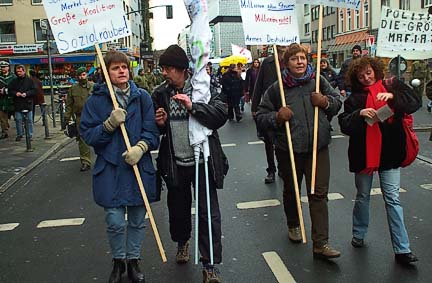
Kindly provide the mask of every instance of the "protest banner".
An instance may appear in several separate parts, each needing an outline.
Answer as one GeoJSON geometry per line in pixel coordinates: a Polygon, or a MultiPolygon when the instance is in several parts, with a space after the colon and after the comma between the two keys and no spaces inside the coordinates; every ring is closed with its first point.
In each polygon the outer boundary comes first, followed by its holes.
{"type": "Polygon", "coordinates": [[[234,44],[231,44],[232,52],[233,55],[238,55],[243,56],[247,58],[247,63],[251,63],[253,58],[252,57],[251,51],[244,47],[239,46],[234,44]]]}
{"type": "Polygon", "coordinates": [[[108,0],[104,1],[92,0],[85,1],[79,0],[59,1],[61,0],[43,0],[43,3],[53,35],[56,41],[58,49],[61,54],[82,49],[96,44],[110,41],[132,35],[123,8],[122,0],[108,0]]]}
{"type": "MultiPolygon", "coordinates": [[[[99,44],[102,43],[125,37],[131,34],[123,8],[123,3],[119,0],[107,0],[103,1],[95,0],[72,0],[68,1],[60,0],[43,0],[44,8],[59,51],[62,54],[82,49],[94,45],[110,94],[114,109],[118,109],[119,105],[116,98],[99,44]]],[[[145,190],[137,164],[132,166],[143,200],[160,253],[163,262],[167,261],[165,253],[145,190]]],[[[124,123],[121,123],[120,128],[127,150],[131,151],[131,146],[127,131],[124,123]]]]}
{"type": "Polygon", "coordinates": [[[406,59],[411,60],[432,58],[432,15],[422,12],[417,12],[395,9],[383,6],[381,15],[380,24],[378,32],[376,57],[393,57],[396,55],[400,55],[406,59]]]}
{"type": "Polygon", "coordinates": [[[243,25],[245,41],[245,45],[288,45],[292,43],[300,41],[299,33],[295,9],[295,0],[288,0],[283,2],[279,0],[256,1],[250,0],[239,0],[241,14],[243,25]]]}
{"type": "Polygon", "coordinates": [[[361,0],[297,0],[297,3],[301,3],[313,5],[321,5],[334,7],[345,8],[354,9],[359,10],[361,7],[361,0]]]}

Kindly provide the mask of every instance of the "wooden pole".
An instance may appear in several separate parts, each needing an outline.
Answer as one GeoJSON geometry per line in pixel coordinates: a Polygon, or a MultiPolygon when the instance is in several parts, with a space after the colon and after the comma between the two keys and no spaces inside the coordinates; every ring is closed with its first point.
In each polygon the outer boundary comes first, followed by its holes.
{"type": "MultiPolygon", "coordinates": [[[[166,262],[167,260],[158,231],[151,209],[148,199],[146,195],[138,167],[137,165],[133,165],[133,168],[139,187],[149,218],[155,237],[163,262],[166,262]]],[[[119,108],[112,86],[101,51],[98,44],[95,44],[95,48],[97,52],[99,59],[106,81],[110,94],[113,104],[114,110],[119,108]]],[[[125,125],[122,123],[120,127],[128,152],[131,148],[130,142],[126,130],[125,125]]]]}
{"type": "MultiPolygon", "coordinates": [[[[294,186],[296,198],[296,202],[299,219],[301,231],[302,238],[302,242],[306,244],[306,236],[305,232],[304,223],[300,198],[300,194],[298,185],[294,155],[292,143],[290,130],[290,126],[288,121],[286,121],[285,124],[286,131],[288,143],[290,158],[292,171],[294,186]]],[[[282,107],[286,107],[286,104],[284,92],[281,75],[278,54],[276,45],[273,45],[275,61],[280,93],[282,103],[282,107]]]]}
{"type": "MultiPolygon", "coordinates": [[[[316,105],[314,108],[314,117],[313,148],[312,163],[311,186],[311,194],[314,194],[315,190],[316,174],[316,164],[317,152],[318,130],[318,113],[319,109],[316,105]]],[[[322,21],[323,5],[320,5],[319,10],[318,38],[317,57],[316,80],[316,85],[315,92],[320,93],[320,65],[321,57],[322,35],[322,21]]]]}

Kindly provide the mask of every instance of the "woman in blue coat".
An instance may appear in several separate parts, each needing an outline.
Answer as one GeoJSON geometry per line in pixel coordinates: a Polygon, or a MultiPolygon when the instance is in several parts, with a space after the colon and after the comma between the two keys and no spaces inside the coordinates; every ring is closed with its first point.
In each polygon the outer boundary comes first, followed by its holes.
{"type": "Polygon", "coordinates": [[[93,171],[93,194],[96,203],[105,209],[108,239],[110,244],[114,263],[109,282],[120,282],[127,265],[128,276],[132,282],[144,282],[144,276],[139,267],[140,252],[144,234],[145,208],[132,165],[137,165],[139,169],[147,197],[150,202],[157,200],[155,174],[150,151],[158,148],[159,142],[159,133],[155,121],[154,110],[151,98],[146,91],[138,88],[130,79],[129,60],[127,56],[120,52],[112,51],[107,53],[104,59],[119,107],[114,111],[107,84],[95,84],[93,93],[87,101],[81,115],[80,130],[81,135],[87,144],[93,147],[97,157],[93,171]],[[132,147],[128,152],[119,126],[123,123],[125,125],[132,147]],[[126,211],[129,219],[125,220],[126,211]]]}

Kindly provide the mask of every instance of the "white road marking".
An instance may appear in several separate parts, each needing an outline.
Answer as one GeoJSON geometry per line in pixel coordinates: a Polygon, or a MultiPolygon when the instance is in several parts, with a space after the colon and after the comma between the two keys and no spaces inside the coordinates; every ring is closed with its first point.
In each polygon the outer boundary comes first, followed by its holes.
{"type": "Polygon", "coordinates": [[[273,252],[268,252],[262,253],[263,256],[274,275],[277,281],[277,282],[284,283],[295,283],[296,281],[288,270],[279,256],[276,252],[272,251],[273,252]]]}
{"type": "Polygon", "coordinates": [[[423,184],[419,186],[422,188],[428,190],[432,190],[432,184],[423,184]]]}
{"type": "Polygon", "coordinates": [[[333,139],[345,138],[347,136],[341,135],[333,135],[332,138],[333,139]]]}
{"type": "Polygon", "coordinates": [[[7,223],[5,224],[0,224],[0,232],[6,231],[10,231],[15,229],[18,225],[19,227],[19,223],[7,223]]]}
{"type": "MultiPolygon", "coordinates": [[[[370,195],[380,195],[382,194],[381,189],[382,188],[372,188],[371,191],[370,195]]],[[[399,190],[400,193],[405,193],[406,191],[405,189],[401,188],[399,190]]]]}
{"type": "Polygon", "coordinates": [[[240,209],[250,209],[267,207],[276,206],[280,205],[280,201],[275,199],[269,199],[271,200],[267,200],[255,201],[247,202],[237,203],[237,208],[240,209]]]}
{"type": "Polygon", "coordinates": [[[234,143],[230,143],[232,144],[222,144],[222,147],[234,147],[237,145],[234,143]]]}
{"type": "Polygon", "coordinates": [[[37,226],[37,228],[59,227],[64,226],[75,226],[82,225],[85,220],[85,218],[71,218],[67,219],[63,219],[49,220],[41,221],[37,226]]]}
{"type": "Polygon", "coordinates": [[[70,161],[80,160],[80,157],[69,157],[67,158],[63,158],[59,161],[61,162],[70,161]]]}
{"type": "Polygon", "coordinates": [[[248,142],[249,145],[264,144],[264,142],[260,140],[258,141],[254,141],[248,142]]]}
{"type": "MultiPolygon", "coordinates": [[[[329,200],[333,200],[344,199],[344,196],[342,194],[338,193],[330,193],[329,192],[328,197],[329,200]]],[[[301,198],[301,202],[306,203],[308,203],[308,200],[307,196],[302,196],[301,198]]]]}

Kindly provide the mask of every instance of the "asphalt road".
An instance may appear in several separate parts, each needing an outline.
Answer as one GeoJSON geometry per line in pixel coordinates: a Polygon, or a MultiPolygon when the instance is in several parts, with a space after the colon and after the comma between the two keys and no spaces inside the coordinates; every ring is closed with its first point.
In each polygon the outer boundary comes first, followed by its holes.
{"type": "MultiPolygon", "coordinates": [[[[334,200],[329,200],[330,224],[330,243],[342,252],[341,258],[331,261],[313,260],[310,233],[310,221],[307,203],[302,204],[308,243],[304,244],[293,244],[288,241],[286,223],[282,203],[282,183],[280,179],[269,185],[264,184],[266,163],[263,144],[258,142],[253,122],[248,112],[240,123],[229,122],[220,131],[221,139],[230,162],[230,170],[225,183],[225,188],[219,192],[222,215],[223,243],[223,263],[220,267],[223,282],[376,282],[432,282],[431,257],[432,220],[429,216],[432,199],[431,163],[418,160],[411,166],[402,170],[401,197],[412,248],[420,260],[414,267],[408,268],[395,264],[392,251],[383,200],[379,194],[371,197],[371,221],[365,249],[355,249],[350,245],[353,199],[355,195],[353,175],[348,172],[347,149],[348,139],[339,135],[336,123],[331,146],[331,180],[330,191],[334,200]],[[260,208],[238,209],[237,205],[241,203],[272,199],[275,205],[260,208]]],[[[71,144],[31,172],[0,197],[0,282],[106,282],[111,270],[111,257],[105,233],[103,209],[93,203],[91,187],[91,172],[79,173],[79,160],[59,161],[64,158],[76,157],[78,150],[76,144],[71,144]],[[43,228],[38,228],[42,221],[75,218],[74,225],[43,228]]],[[[191,262],[182,266],[175,265],[176,246],[169,238],[165,191],[161,201],[151,205],[168,259],[168,263],[162,263],[149,223],[145,238],[141,265],[146,275],[147,282],[201,282],[201,270],[191,262]]],[[[429,133],[419,133],[423,156],[430,156],[431,143],[427,141],[429,133]]],[[[373,187],[378,189],[379,185],[376,179],[373,187]]]]}

